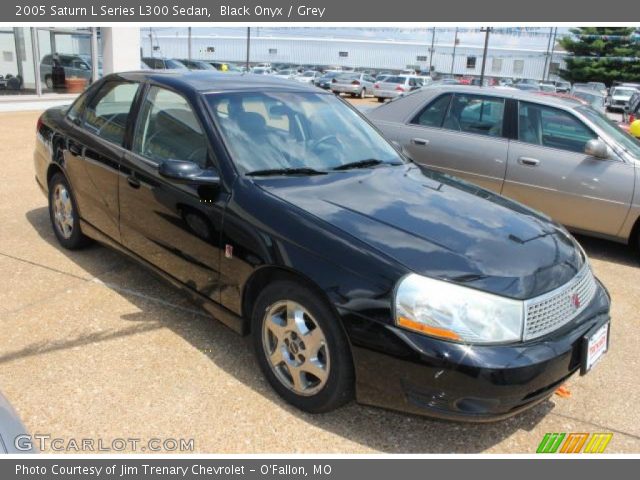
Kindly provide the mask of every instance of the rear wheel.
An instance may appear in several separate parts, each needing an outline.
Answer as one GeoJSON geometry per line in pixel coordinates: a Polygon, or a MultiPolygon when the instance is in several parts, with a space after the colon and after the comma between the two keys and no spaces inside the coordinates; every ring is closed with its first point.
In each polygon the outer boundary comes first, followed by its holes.
{"type": "Polygon", "coordinates": [[[361,90],[359,95],[360,99],[364,99],[366,96],[366,88],[362,88],[362,90],[361,90]]]}
{"type": "Polygon", "coordinates": [[[333,313],[317,295],[310,290],[290,281],[280,281],[266,287],[256,301],[252,317],[252,336],[258,362],[267,379],[276,392],[288,402],[300,409],[312,413],[326,412],[338,408],[353,398],[354,378],[352,358],[346,337],[333,313]]]}
{"type": "Polygon", "coordinates": [[[91,241],[81,232],[78,212],[76,203],[66,178],[62,173],[56,173],[51,179],[49,183],[49,209],[50,217],[54,232],[58,241],[64,248],[71,249],[78,249],[87,245],[91,241]]]}
{"type": "Polygon", "coordinates": [[[383,103],[384,102],[384,98],[380,97],[378,97],[377,100],[379,103],[383,103]]]}
{"type": "Polygon", "coordinates": [[[45,84],[48,90],[52,90],[54,88],[53,81],[51,76],[46,76],[45,79],[45,84]]]}

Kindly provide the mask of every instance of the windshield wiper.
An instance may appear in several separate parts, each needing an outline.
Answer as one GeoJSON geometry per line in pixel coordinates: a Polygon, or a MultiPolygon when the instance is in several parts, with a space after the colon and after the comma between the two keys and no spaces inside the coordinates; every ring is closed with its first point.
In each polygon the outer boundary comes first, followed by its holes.
{"type": "Polygon", "coordinates": [[[359,168],[367,168],[372,167],[386,163],[391,165],[395,165],[395,163],[385,162],[381,160],[375,159],[364,159],[366,160],[361,160],[344,164],[336,167],[331,170],[338,171],[359,168]]]}
{"type": "Polygon", "coordinates": [[[257,170],[246,173],[246,175],[251,176],[276,176],[299,175],[323,175],[327,173],[322,171],[321,171],[310,168],[304,167],[298,168],[287,168],[269,169],[257,170]]]}

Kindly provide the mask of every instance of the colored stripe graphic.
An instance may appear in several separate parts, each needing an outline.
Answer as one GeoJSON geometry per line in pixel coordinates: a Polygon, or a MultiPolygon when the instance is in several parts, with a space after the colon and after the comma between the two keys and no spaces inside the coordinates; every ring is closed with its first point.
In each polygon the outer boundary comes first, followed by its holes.
{"type": "Polygon", "coordinates": [[[566,435],[565,433],[547,433],[543,438],[537,449],[536,453],[556,453],[556,452],[566,435]]]}
{"type": "Polygon", "coordinates": [[[588,443],[584,450],[584,453],[603,453],[611,439],[613,437],[613,433],[593,433],[588,443]]]}
{"type": "Polygon", "coordinates": [[[580,453],[586,441],[589,437],[589,433],[573,433],[568,435],[565,441],[560,450],[560,453],[565,453],[569,454],[574,453],[580,453]]]}

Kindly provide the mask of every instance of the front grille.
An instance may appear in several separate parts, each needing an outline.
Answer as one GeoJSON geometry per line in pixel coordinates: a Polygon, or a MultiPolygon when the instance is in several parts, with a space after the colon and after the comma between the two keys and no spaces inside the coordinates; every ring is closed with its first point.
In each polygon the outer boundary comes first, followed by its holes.
{"type": "Polygon", "coordinates": [[[525,322],[524,341],[540,337],[561,327],[577,317],[587,306],[595,296],[597,288],[596,281],[589,267],[586,263],[585,266],[570,282],[555,290],[539,297],[525,301],[525,322]]]}

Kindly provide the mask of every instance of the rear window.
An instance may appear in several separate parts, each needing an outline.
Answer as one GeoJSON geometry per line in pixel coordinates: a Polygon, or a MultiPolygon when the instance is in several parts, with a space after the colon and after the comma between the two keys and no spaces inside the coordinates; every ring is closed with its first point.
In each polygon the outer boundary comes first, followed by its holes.
{"type": "Polygon", "coordinates": [[[403,76],[390,76],[384,80],[385,83],[404,84],[406,81],[407,77],[403,76]]]}

